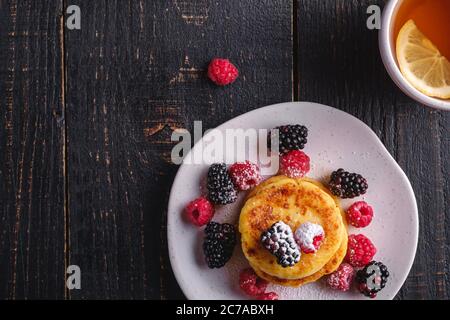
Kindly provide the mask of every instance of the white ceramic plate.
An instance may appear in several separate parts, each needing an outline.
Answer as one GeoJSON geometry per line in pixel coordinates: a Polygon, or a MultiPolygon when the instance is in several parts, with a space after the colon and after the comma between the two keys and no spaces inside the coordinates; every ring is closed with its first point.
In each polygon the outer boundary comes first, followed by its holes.
{"type": "MultiPolygon", "coordinates": [[[[309,177],[325,181],[331,172],[341,167],[349,171],[360,173],[367,178],[369,186],[368,193],[356,200],[365,200],[374,207],[374,219],[369,227],[362,229],[350,228],[349,233],[362,233],[369,237],[379,250],[374,259],[387,265],[391,274],[387,287],[378,294],[378,299],[393,299],[405,281],[414,260],[418,238],[418,210],[413,190],[407,177],[372,130],[361,121],[344,112],[327,106],[305,102],[292,102],[264,107],[245,114],[225,123],[217,128],[222,131],[229,128],[272,128],[285,124],[301,123],[309,128],[309,141],[304,150],[311,158],[312,166],[309,177]]],[[[189,202],[202,194],[202,184],[208,169],[208,164],[193,165],[184,163],[179,170],[172,187],[168,210],[168,241],[171,264],[180,287],[188,299],[249,299],[239,290],[238,279],[239,271],[248,266],[239,245],[236,248],[233,257],[224,268],[211,270],[205,265],[202,250],[203,228],[198,228],[185,221],[182,214],[184,208],[189,202]]],[[[346,293],[329,290],[321,281],[298,288],[289,288],[273,285],[269,285],[269,290],[277,292],[281,299],[365,299],[362,295],[354,291],[346,293]]],[[[237,203],[220,208],[213,219],[219,222],[237,223],[244,194],[241,193],[237,203]]],[[[342,201],[345,210],[355,199],[342,201]]],[[[206,135],[194,148],[193,153],[207,139],[206,135]]]]}

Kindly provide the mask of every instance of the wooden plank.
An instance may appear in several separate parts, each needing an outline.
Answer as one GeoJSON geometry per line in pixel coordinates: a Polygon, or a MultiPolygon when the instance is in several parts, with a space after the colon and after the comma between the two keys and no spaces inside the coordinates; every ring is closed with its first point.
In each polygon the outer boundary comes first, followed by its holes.
{"type": "Polygon", "coordinates": [[[50,299],[63,298],[65,294],[65,229],[64,192],[65,188],[64,171],[64,110],[62,102],[62,60],[60,35],[62,31],[61,8],[62,1],[11,1],[0,1],[0,98],[0,299],[50,299]]]}
{"type": "Polygon", "coordinates": [[[68,179],[70,218],[70,263],[80,265],[82,272],[82,290],[71,292],[71,298],[180,298],[182,295],[173,277],[168,259],[166,237],[166,209],[170,187],[177,169],[170,161],[171,133],[176,128],[192,129],[194,120],[202,120],[204,129],[211,128],[237,115],[262,106],[292,99],[292,2],[278,0],[250,1],[175,0],[171,1],[102,1],[76,0],[82,11],[82,30],[68,32],[66,39],[67,66],[68,179]],[[216,56],[228,57],[237,64],[241,72],[241,78],[232,86],[220,88],[213,85],[205,78],[205,70],[210,59],[216,56]]]}
{"type": "Polygon", "coordinates": [[[387,74],[381,61],[378,49],[378,32],[366,29],[366,10],[369,5],[378,4],[382,7],[385,1],[361,0],[331,0],[319,1],[297,0],[298,72],[298,85],[299,99],[327,104],[348,112],[356,116],[372,127],[409,177],[415,191],[419,207],[420,221],[420,230],[418,251],[413,269],[398,298],[420,299],[431,298],[448,298],[450,281],[444,274],[447,270],[449,251],[448,244],[448,228],[445,223],[449,208],[448,196],[449,158],[449,136],[450,118],[448,113],[433,111],[418,104],[407,97],[396,87],[387,74]]]}

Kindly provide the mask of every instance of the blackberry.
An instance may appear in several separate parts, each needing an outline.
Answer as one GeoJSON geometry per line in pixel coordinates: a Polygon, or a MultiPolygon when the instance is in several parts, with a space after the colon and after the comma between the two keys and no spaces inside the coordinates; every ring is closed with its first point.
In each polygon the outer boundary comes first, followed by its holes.
{"type": "MultiPolygon", "coordinates": [[[[308,130],[305,126],[297,124],[298,125],[288,125],[280,126],[276,128],[279,133],[279,153],[283,154],[293,150],[299,150],[304,149],[307,142],[308,130]]],[[[271,148],[271,139],[274,135],[274,131],[271,131],[268,138],[268,144],[271,148]]],[[[271,151],[276,151],[275,149],[271,151]]]]}
{"type": "Polygon", "coordinates": [[[359,291],[366,296],[371,298],[375,298],[378,292],[382,290],[386,285],[389,276],[389,272],[387,268],[384,264],[380,262],[372,261],[363,269],[358,271],[356,275],[356,281],[359,291]]]}
{"type": "Polygon", "coordinates": [[[277,258],[277,262],[283,267],[290,267],[294,265],[299,262],[301,254],[297,244],[296,244],[293,233],[291,229],[288,225],[281,221],[279,221],[271,226],[270,228],[261,235],[261,241],[264,247],[272,253],[277,258]]]}
{"type": "Polygon", "coordinates": [[[236,201],[237,197],[237,192],[234,185],[232,180],[227,170],[226,164],[222,163],[220,164],[213,164],[209,169],[207,179],[207,185],[209,196],[209,200],[215,204],[224,205],[232,203],[236,201]]]}
{"type": "Polygon", "coordinates": [[[339,169],[331,174],[331,178],[329,184],[330,191],[336,196],[344,199],[349,198],[353,198],[365,194],[368,188],[368,184],[366,179],[359,174],[355,173],[349,173],[343,169],[339,169]]]}
{"type": "Polygon", "coordinates": [[[205,229],[205,237],[203,245],[203,249],[205,257],[206,262],[209,268],[220,268],[224,266],[230,259],[232,255],[236,242],[236,230],[234,226],[229,224],[221,224],[214,222],[210,222],[205,229]]]}

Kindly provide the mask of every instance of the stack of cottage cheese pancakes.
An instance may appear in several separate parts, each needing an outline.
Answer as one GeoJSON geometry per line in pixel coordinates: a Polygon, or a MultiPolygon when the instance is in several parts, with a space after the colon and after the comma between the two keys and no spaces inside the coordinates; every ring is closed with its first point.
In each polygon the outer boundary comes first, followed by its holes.
{"type": "Polygon", "coordinates": [[[322,184],[309,178],[295,179],[284,176],[275,176],[258,185],[249,195],[241,211],[239,225],[242,249],[251,266],[260,277],[270,282],[286,286],[296,287],[316,281],[322,277],[335,271],[341,264],[346,254],[348,237],[344,213],[337,198],[332,195],[322,184]],[[293,237],[296,241],[289,241],[288,252],[293,256],[286,259],[279,256],[287,253],[285,248],[272,248],[268,237],[280,236],[293,237]],[[298,243],[301,239],[307,241],[309,231],[309,245],[320,236],[320,243],[314,243],[312,250],[306,250],[302,247],[308,243],[298,243]],[[273,233],[266,234],[272,227],[273,233]],[[314,234],[316,230],[321,234],[314,234]]]}

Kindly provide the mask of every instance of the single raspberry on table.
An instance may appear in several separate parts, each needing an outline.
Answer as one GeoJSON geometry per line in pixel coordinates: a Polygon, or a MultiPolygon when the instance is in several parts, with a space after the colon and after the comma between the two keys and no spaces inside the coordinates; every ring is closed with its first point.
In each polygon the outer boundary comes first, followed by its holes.
{"type": "Polygon", "coordinates": [[[305,176],[309,172],[310,168],[310,160],[309,156],[302,151],[298,150],[294,150],[284,154],[280,158],[280,173],[287,176],[291,178],[301,178],[305,176]]]}
{"type": "Polygon", "coordinates": [[[201,197],[191,202],[186,206],[185,211],[186,216],[190,222],[197,226],[203,226],[210,222],[215,212],[214,206],[206,199],[201,197]]]}
{"type": "Polygon", "coordinates": [[[216,58],[210,62],[208,69],[208,77],[216,84],[220,86],[224,86],[232,83],[238,78],[239,72],[235,65],[233,65],[228,59],[216,58]]]}
{"type": "Polygon", "coordinates": [[[255,297],[259,296],[264,294],[268,286],[268,282],[262,279],[257,276],[253,269],[248,268],[241,271],[239,278],[239,283],[240,287],[247,295],[255,297]]]}
{"type": "Polygon", "coordinates": [[[353,226],[358,228],[362,228],[367,226],[371,223],[373,216],[373,210],[370,205],[363,201],[358,201],[353,204],[347,211],[347,216],[349,223],[353,226]]]}
{"type": "Polygon", "coordinates": [[[344,263],[340,265],[340,266],[336,271],[328,276],[327,281],[328,286],[333,289],[341,291],[348,291],[350,288],[353,280],[354,274],[354,270],[353,268],[350,264],[344,263]]]}
{"type": "Polygon", "coordinates": [[[348,241],[348,245],[346,257],[346,261],[351,265],[356,268],[360,268],[364,267],[371,262],[373,258],[377,251],[376,247],[373,244],[367,237],[361,234],[355,235],[350,235],[348,241]]]}
{"type": "Polygon", "coordinates": [[[279,300],[279,297],[277,293],[273,292],[269,292],[258,296],[257,299],[260,300],[279,300]]]}
{"type": "Polygon", "coordinates": [[[261,177],[259,167],[255,164],[254,164],[249,161],[242,163],[236,163],[230,167],[229,172],[234,184],[239,190],[243,191],[248,190],[253,187],[259,184],[261,180],[261,177]]]}

